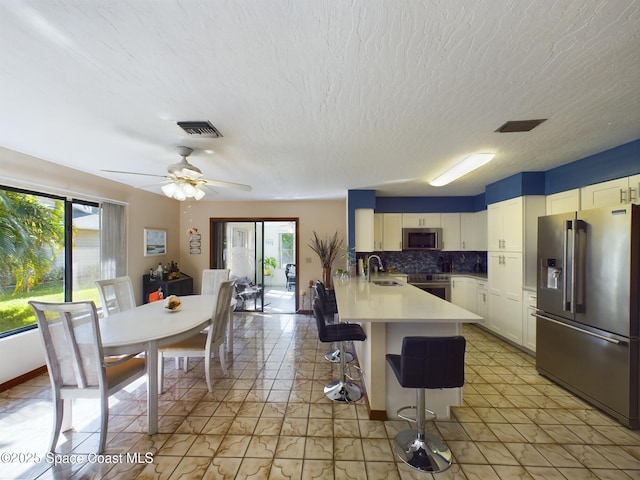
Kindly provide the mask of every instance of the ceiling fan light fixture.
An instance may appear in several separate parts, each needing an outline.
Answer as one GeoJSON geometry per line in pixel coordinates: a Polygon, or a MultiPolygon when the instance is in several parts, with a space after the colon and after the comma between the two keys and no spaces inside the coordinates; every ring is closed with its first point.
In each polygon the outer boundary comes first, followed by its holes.
{"type": "Polygon", "coordinates": [[[484,165],[489,162],[494,158],[495,154],[491,153],[474,153],[435,179],[429,182],[430,185],[438,187],[446,185],[459,178],[484,165]]]}
{"type": "Polygon", "coordinates": [[[162,192],[167,196],[171,198],[174,194],[176,192],[177,188],[176,184],[173,182],[171,182],[166,184],[161,187],[162,192]]]}
{"type": "Polygon", "coordinates": [[[205,191],[197,187],[196,186],[196,190],[194,196],[195,199],[198,200],[202,199],[205,195],[205,191]]]}

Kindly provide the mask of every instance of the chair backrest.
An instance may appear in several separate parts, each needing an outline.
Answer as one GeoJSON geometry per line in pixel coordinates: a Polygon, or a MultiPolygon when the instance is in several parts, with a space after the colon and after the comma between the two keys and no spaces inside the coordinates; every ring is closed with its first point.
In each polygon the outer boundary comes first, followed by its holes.
{"type": "Polygon", "coordinates": [[[407,388],[428,388],[432,389],[462,387],[464,383],[464,362],[466,341],[463,336],[437,337],[404,337],[401,356],[401,374],[400,383],[407,388]]]}
{"type": "Polygon", "coordinates": [[[317,296],[321,297],[321,300],[324,306],[328,303],[328,297],[325,286],[323,282],[319,280],[316,280],[316,282],[314,286],[314,290],[316,291],[317,296]]]}
{"type": "Polygon", "coordinates": [[[102,305],[102,309],[104,316],[135,308],[136,306],[131,279],[127,276],[123,276],[112,279],[95,281],[95,283],[98,288],[102,305]]]}
{"type": "Polygon", "coordinates": [[[235,280],[229,280],[221,283],[217,298],[216,304],[212,312],[211,325],[208,332],[206,348],[210,355],[211,349],[222,344],[225,341],[226,329],[229,319],[228,315],[231,308],[231,302],[235,280]]]}
{"type": "Polygon", "coordinates": [[[95,389],[106,387],[106,374],[103,365],[103,354],[97,312],[95,305],[92,301],[68,303],[49,303],[30,301],[30,305],[34,311],[45,350],[45,357],[53,387],[58,390],[62,388],[95,389]]]}
{"type": "Polygon", "coordinates": [[[318,332],[319,337],[322,342],[326,341],[327,335],[325,319],[324,310],[320,298],[314,299],[312,307],[314,316],[316,320],[318,332]]]}
{"type": "Polygon", "coordinates": [[[202,275],[201,294],[205,295],[208,294],[217,294],[220,288],[221,283],[229,279],[230,269],[204,269],[202,275]]]}
{"type": "Polygon", "coordinates": [[[296,270],[296,265],[294,264],[290,264],[290,263],[285,265],[285,274],[287,278],[295,278],[296,270]]]}

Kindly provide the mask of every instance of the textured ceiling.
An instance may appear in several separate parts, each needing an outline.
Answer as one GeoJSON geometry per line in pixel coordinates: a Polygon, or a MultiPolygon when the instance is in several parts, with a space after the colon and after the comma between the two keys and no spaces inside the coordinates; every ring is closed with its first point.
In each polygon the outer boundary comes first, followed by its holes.
{"type": "Polygon", "coordinates": [[[376,189],[379,195],[473,195],[484,192],[484,186],[518,172],[546,170],[639,138],[640,130],[640,2],[624,0],[590,1],[459,0],[405,1],[400,0],[200,1],[134,0],[8,0],[0,3],[0,146],[159,193],[152,177],[100,172],[105,169],[164,174],[168,165],[180,160],[173,148],[184,144],[197,150],[190,159],[209,178],[253,185],[252,193],[223,190],[204,199],[295,199],[344,197],[348,189],[376,189]],[[432,187],[425,183],[472,152],[496,152],[495,161],[445,188],[432,187]],[[225,136],[218,139],[189,139],[174,122],[184,120],[210,120],[225,136]],[[506,120],[549,119],[530,133],[494,133],[506,120]]]}

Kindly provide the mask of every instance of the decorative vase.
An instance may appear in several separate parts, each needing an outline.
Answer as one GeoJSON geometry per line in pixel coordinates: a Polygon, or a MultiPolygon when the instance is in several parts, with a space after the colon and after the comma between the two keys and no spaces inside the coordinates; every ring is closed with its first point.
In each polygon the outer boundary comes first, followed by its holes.
{"type": "Polygon", "coordinates": [[[331,267],[323,267],[322,272],[323,270],[323,282],[325,286],[325,288],[330,289],[332,288],[332,284],[331,267]]]}

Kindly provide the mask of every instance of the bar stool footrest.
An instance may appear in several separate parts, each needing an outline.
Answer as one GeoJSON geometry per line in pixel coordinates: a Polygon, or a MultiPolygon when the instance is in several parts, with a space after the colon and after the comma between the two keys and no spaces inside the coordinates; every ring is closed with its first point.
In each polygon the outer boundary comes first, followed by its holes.
{"type": "Polygon", "coordinates": [[[361,382],[364,376],[364,372],[363,369],[358,366],[354,365],[346,365],[345,368],[345,376],[350,380],[354,381],[361,382]],[[355,370],[355,376],[352,372],[352,370],[355,370]]]}
{"type": "MultiPolygon", "coordinates": [[[[325,359],[333,363],[339,363],[340,361],[340,349],[337,349],[326,353],[324,356],[325,359]]],[[[345,362],[349,362],[353,361],[354,357],[352,353],[350,352],[345,352],[345,362]]]]}
{"type": "MultiPolygon", "coordinates": [[[[417,406],[406,406],[397,410],[397,416],[402,419],[410,422],[417,423],[417,406]],[[407,410],[415,410],[416,412],[415,417],[409,417],[400,412],[403,412],[407,410]]],[[[434,421],[438,418],[435,412],[428,409],[424,409],[427,416],[425,416],[425,421],[434,421]]]]}

